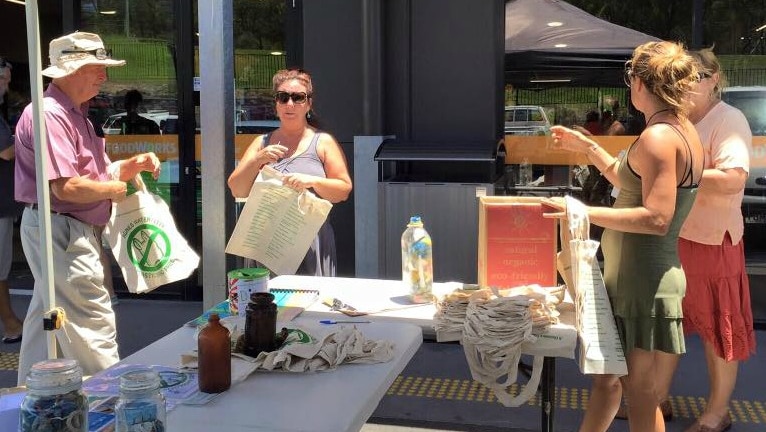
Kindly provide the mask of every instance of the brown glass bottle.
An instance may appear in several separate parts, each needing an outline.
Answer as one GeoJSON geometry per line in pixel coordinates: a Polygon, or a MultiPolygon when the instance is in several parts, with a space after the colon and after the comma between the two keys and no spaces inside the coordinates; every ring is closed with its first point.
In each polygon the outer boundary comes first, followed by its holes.
{"type": "Polygon", "coordinates": [[[208,319],[208,323],[200,332],[198,338],[198,379],[200,391],[207,393],[219,393],[228,389],[231,384],[231,346],[229,330],[220,324],[218,314],[212,313],[208,319]]]}
{"type": "Polygon", "coordinates": [[[262,352],[271,352],[275,347],[275,341],[277,314],[277,305],[273,302],[274,295],[267,292],[257,292],[251,294],[250,299],[246,311],[244,353],[249,356],[256,357],[262,352]]]}

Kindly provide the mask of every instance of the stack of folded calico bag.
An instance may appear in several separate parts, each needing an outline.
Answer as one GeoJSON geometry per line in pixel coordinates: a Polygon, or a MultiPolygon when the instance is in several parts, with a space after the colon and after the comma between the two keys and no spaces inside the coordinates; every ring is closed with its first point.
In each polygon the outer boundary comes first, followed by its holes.
{"type": "Polygon", "coordinates": [[[565,292],[565,286],[546,288],[535,285],[527,285],[507,289],[494,290],[488,288],[476,290],[457,289],[437,301],[437,310],[434,316],[434,322],[433,326],[437,335],[437,341],[441,342],[461,340],[467,309],[471,299],[486,301],[490,296],[505,297],[526,296],[531,316],[535,327],[559,323],[559,314],[557,307],[563,300],[565,292]]]}
{"type": "Polygon", "coordinates": [[[506,406],[518,406],[526,402],[535,394],[540,378],[543,356],[535,356],[532,375],[524,390],[514,392],[511,387],[516,382],[522,344],[536,340],[532,330],[539,332],[558,322],[559,313],[555,307],[564,300],[564,286],[547,289],[534,285],[506,289],[482,289],[473,291],[457,290],[439,300],[434,320],[434,327],[437,333],[437,340],[461,340],[473,378],[492,390],[500,402],[506,406]]]}

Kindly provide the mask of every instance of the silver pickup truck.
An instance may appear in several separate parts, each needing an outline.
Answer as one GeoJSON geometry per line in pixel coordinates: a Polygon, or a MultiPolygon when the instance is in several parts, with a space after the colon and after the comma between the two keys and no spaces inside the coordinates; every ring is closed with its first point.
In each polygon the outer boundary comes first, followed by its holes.
{"type": "Polygon", "coordinates": [[[514,106],[505,106],[505,135],[544,135],[548,134],[551,125],[545,111],[541,106],[523,105],[518,105],[514,106]]]}

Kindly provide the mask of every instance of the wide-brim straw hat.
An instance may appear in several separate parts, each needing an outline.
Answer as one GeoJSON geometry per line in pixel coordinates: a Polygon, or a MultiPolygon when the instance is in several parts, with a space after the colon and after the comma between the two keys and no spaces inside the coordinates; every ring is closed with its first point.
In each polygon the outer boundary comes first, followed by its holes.
{"type": "Polygon", "coordinates": [[[50,42],[49,51],[50,66],[42,71],[42,75],[55,79],[64,77],[73,73],[83,66],[92,64],[110,67],[126,65],[125,60],[112,59],[110,52],[105,49],[104,44],[100,37],[96,34],[84,32],[76,32],[55,39],[50,42]]]}

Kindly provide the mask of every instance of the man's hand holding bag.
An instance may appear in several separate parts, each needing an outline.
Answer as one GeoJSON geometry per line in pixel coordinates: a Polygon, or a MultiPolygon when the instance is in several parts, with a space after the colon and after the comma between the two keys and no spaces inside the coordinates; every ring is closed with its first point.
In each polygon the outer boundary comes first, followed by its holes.
{"type": "Polygon", "coordinates": [[[140,176],[136,176],[133,181],[137,191],[120,202],[113,202],[111,218],[104,230],[104,235],[120,268],[129,291],[133,293],[145,293],[165,284],[185,279],[198,267],[199,257],[177,230],[173,217],[168,206],[162,198],[148,191],[140,176]]]}

